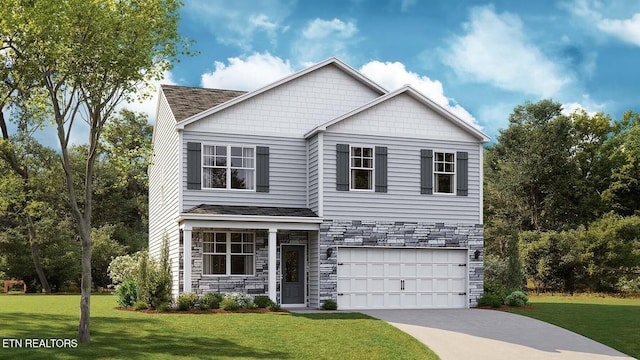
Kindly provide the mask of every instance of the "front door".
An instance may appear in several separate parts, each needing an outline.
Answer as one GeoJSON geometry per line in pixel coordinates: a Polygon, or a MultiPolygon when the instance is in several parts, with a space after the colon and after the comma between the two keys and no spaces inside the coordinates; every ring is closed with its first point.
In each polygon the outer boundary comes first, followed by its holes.
{"type": "Polygon", "coordinates": [[[298,245],[282,245],[282,257],[281,261],[282,267],[282,304],[305,304],[305,265],[304,246],[298,245]]]}

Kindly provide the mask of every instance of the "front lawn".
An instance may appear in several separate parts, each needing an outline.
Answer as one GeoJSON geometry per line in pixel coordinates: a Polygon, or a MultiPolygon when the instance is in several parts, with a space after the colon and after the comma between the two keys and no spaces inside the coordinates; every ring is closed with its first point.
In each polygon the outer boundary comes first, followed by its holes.
{"type": "Polygon", "coordinates": [[[530,301],[535,309],[515,309],[507,311],[538,319],[557,325],[607,345],[629,355],[640,359],[640,298],[620,298],[596,295],[555,296],[545,295],[543,296],[531,296],[530,301]]]}
{"type": "MultiPolygon", "coordinates": [[[[285,313],[245,314],[151,314],[116,310],[115,296],[94,294],[91,298],[92,316],[92,340],[90,344],[81,344],[76,348],[47,348],[33,349],[0,347],[0,358],[110,359],[201,359],[205,358],[228,359],[391,359],[437,359],[436,355],[415,339],[382,321],[355,313],[289,314],[285,313]]],[[[0,345],[6,345],[6,339],[72,339],[76,337],[79,311],[79,295],[0,295],[0,345]]]]}

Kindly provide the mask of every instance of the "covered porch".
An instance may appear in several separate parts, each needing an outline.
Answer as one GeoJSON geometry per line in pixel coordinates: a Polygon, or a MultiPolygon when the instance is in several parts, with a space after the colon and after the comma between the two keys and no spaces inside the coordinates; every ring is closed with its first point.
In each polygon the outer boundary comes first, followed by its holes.
{"type": "Polygon", "coordinates": [[[319,303],[319,227],[322,219],[308,209],[267,207],[201,205],[179,216],[180,238],[179,293],[195,292],[199,295],[211,292],[240,292],[252,295],[267,295],[273,301],[286,307],[306,307],[317,308],[319,303]]]}

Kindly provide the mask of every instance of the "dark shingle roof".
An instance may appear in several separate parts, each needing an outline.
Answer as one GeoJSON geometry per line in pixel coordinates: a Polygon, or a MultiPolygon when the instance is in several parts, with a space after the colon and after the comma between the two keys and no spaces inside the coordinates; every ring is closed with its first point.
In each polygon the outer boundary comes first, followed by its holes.
{"type": "Polygon", "coordinates": [[[187,211],[186,213],[197,214],[226,215],[243,215],[266,216],[284,216],[307,217],[318,217],[315,213],[309,209],[305,208],[266,207],[250,206],[209,205],[202,204],[187,211]]]}
{"type": "Polygon", "coordinates": [[[161,85],[162,90],[168,102],[177,122],[181,121],[189,117],[228,101],[247,92],[241,91],[214,89],[188,87],[171,85],[161,85]]]}

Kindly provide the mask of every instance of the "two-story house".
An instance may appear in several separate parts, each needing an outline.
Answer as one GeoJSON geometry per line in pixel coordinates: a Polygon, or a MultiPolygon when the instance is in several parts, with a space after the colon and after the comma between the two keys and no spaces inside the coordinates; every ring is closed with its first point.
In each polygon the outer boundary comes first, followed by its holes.
{"type": "Polygon", "coordinates": [[[487,135],[452,114],[408,85],[391,93],[334,57],[255,91],[245,92],[162,85],[153,137],[154,154],[150,168],[149,219],[149,250],[158,255],[163,238],[168,239],[172,264],[174,297],[186,292],[239,292],[267,296],[286,307],[300,306],[318,308],[326,299],[336,300],[340,309],[391,308],[461,308],[475,305],[483,290],[482,154],[487,135]]]}

